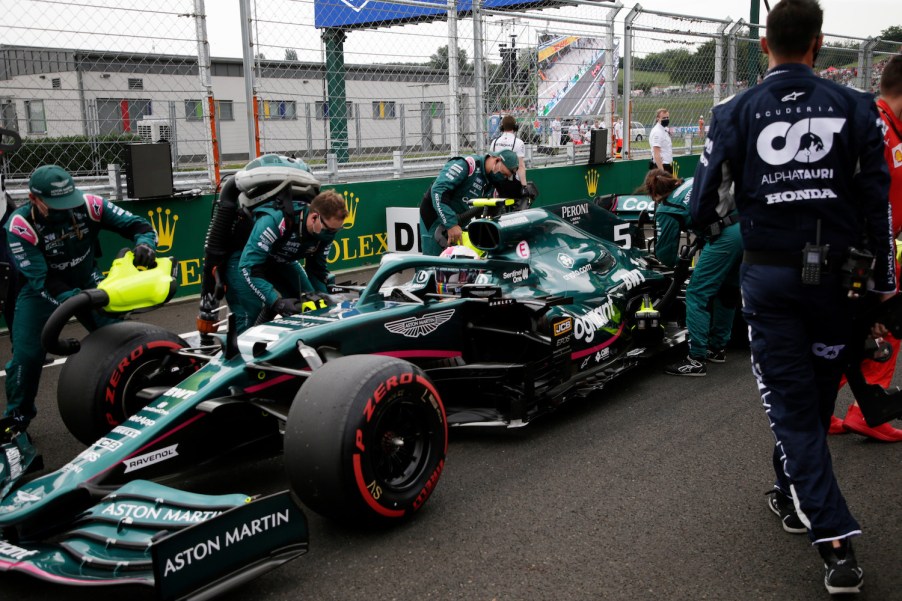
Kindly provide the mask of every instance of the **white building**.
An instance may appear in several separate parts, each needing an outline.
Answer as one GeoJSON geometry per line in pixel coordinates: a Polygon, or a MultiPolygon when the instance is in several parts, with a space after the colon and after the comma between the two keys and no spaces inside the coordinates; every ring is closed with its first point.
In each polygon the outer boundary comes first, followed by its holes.
{"type": "MultiPolygon", "coordinates": [[[[196,56],[132,54],[0,45],[0,114],[3,128],[18,130],[27,141],[46,140],[52,145],[64,136],[83,136],[96,142],[119,141],[139,135],[148,140],[169,139],[180,163],[203,161],[211,134],[202,116],[207,93],[200,81],[196,56]]],[[[371,156],[396,150],[417,152],[449,148],[449,92],[446,71],[419,65],[346,65],[344,82],[347,105],[347,146],[350,154],[371,156]]],[[[256,80],[258,121],[261,151],[294,153],[302,157],[323,156],[328,150],[329,126],[325,67],[321,64],[260,59],[256,80]]],[[[212,88],[217,108],[217,136],[222,160],[239,160],[249,157],[248,116],[242,59],[214,58],[211,62],[212,88]]],[[[474,130],[472,79],[463,76],[460,90],[462,146],[474,130]]]]}

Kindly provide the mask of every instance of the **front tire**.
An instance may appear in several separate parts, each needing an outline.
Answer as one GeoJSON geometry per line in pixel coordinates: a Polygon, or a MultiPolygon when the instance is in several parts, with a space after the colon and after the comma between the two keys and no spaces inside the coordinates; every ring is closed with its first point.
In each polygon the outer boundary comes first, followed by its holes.
{"type": "Polygon", "coordinates": [[[399,522],[420,509],[432,493],[444,467],[448,437],[445,410],[439,395],[422,370],[403,360],[377,355],[354,355],[330,361],[314,372],[297,393],[288,416],[284,443],[286,472],[293,491],[310,509],[333,519],[359,524],[384,525],[399,522]]]}
{"type": "Polygon", "coordinates": [[[91,333],[82,341],[80,351],[68,359],[62,369],[58,385],[58,405],[63,421],[70,432],[81,442],[89,445],[140,410],[146,404],[136,396],[139,391],[150,386],[173,386],[201,367],[196,360],[176,355],[174,351],[189,346],[184,340],[169,331],[144,323],[133,321],[124,321],[103,327],[91,333]]]}

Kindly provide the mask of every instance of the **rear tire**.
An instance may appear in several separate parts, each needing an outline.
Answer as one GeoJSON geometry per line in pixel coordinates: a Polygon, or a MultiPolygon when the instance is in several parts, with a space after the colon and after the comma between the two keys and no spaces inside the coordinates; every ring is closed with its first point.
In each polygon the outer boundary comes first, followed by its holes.
{"type": "Polygon", "coordinates": [[[58,384],[58,407],[67,429],[82,443],[91,444],[144,407],[144,401],[137,397],[138,391],[149,386],[174,386],[201,366],[196,360],[176,355],[173,351],[189,346],[184,340],[167,330],[136,321],[124,321],[103,327],[91,333],[82,341],[80,351],[68,359],[62,369],[58,384]]]}
{"type": "Polygon", "coordinates": [[[403,360],[377,355],[354,355],[330,361],[314,372],[297,393],[288,416],[284,443],[286,471],[292,490],[305,505],[323,515],[340,521],[371,525],[384,525],[399,522],[420,509],[432,493],[444,467],[448,436],[444,406],[434,387],[421,369],[403,360]]]}

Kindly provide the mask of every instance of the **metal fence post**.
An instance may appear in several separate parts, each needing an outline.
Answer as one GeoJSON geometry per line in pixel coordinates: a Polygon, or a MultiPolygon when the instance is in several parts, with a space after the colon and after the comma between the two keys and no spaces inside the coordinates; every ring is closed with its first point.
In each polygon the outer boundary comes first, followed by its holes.
{"type": "Polygon", "coordinates": [[[393,154],[392,162],[393,164],[393,178],[398,179],[402,177],[404,172],[403,163],[403,156],[402,151],[398,150],[394,150],[392,154],[393,154]]]}
{"type": "Polygon", "coordinates": [[[737,35],[739,30],[745,23],[744,19],[739,19],[730,29],[728,35],[728,49],[727,72],[727,93],[729,97],[737,92],[737,62],[738,58],[737,47],[737,35]]]}
{"type": "MultiPolygon", "coordinates": [[[[459,112],[459,51],[458,47],[457,12],[456,0],[448,0],[447,4],[448,24],[448,95],[450,102],[451,155],[459,154],[460,113],[459,112]]],[[[431,119],[431,109],[429,118],[431,119]]]]}
{"type": "Polygon", "coordinates": [[[474,107],[475,133],[474,148],[486,148],[487,140],[485,128],[487,119],[485,107],[485,85],[486,67],[484,55],[484,17],[481,11],[482,0],[473,0],[472,9],[474,40],[473,50],[474,54],[474,107]]]}
{"type": "Polygon", "coordinates": [[[624,105],[622,108],[623,116],[624,138],[624,144],[621,155],[625,158],[630,156],[630,151],[632,139],[631,130],[632,117],[631,112],[632,84],[632,47],[633,39],[632,24],[643,8],[637,3],[624,19],[624,62],[623,91],[624,105]]]}
{"type": "MultiPolygon", "coordinates": [[[[219,143],[217,133],[216,108],[211,75],[211,62],[207,37],[205,4],[203,0],[194,0],[195,19],[197,40],[198,66],[199,77],[206,94],[206,100],[204,110],[204,120],[209,132],[209,137],[207,141],[207,170],[211,181],[215,185],[219,181],[220,169],[220,160],[219,143]]],[[[172,111],[169,119],[173,118],[172,111]]]]}
{"type": "Polygon", "coordinates": [[[608,12],[606,20],[607,22],[607,29],[605,37],[606,54],[605,65],[605,86],[609,101],[604,104],[609,108],[605,110],[604,120],[608,134],[613,135],[613,115],[616,111],[617,85],[616,79],[614,76],[614,67],[615,63],[618,59],[618,53],[615,52],[614,43],[614,21],[616,16],[623,7],[618,3],[613,6],[608,12]]]}
{"type": "Polygon", "coordinates": [[[258,126],[256,118],[256,91],[254,67],[254,43],[250,28],[251,21],[250,14],[249,0],[239,0],[241,28],[243,67],[243,74],[245,93],[248,148],[249,160],[259,155],[259,143],[258,126]]]}
{"type": "Polygon", "coordinates": [[[715,40],[715,55],[714,78],[714,91],[713,105],[719,104],[722,96],[723,76],[723,62],[724,40],[724,33],[729,25],[727,21],[718,26],[718,34],[715,40]]]}
{"type": "Polygon", "coordinates": [[[872,70],[873,56],[873,51],[877,44],[877,40],[868,36],[866,40],[862,41],[859,47],[858,58],[858,86],[861,90],[872,91],[873,88],[870,74],[872,70]]]}

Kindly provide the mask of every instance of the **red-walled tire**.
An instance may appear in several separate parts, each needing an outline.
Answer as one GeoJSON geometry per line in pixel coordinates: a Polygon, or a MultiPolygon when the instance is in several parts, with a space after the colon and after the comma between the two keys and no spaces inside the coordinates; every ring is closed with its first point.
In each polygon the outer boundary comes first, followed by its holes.
{"type": "Polygon", "coordinates": [[[284,443],[286,473],[293,491],[304,504],[322,515],[344,522],[371,525],[386,525],[404,520],[420,509],[432,493],[444,468],[448,437],[445,410],[438,393],[421,369],[403,360],[378,355],[360,355],[339,358],[314,371],[298,392],[289,412],[284,443]]]}
{"type": "Polygon", "coordinates": [[[201,366],[196,360],[176,355],[172,351],[189,346],[185,341],[173,333],[152,325],[135,321],[124,321],[103,327],[91,333],[82,341],[80,351],[69,358],[63,366],[59,380],[57,394],[60,414],[68,430],[82,443],[91,444],[142,408],[145,402],[136,396],[140,390],[149,387],[174,386],[201,366]]]}

